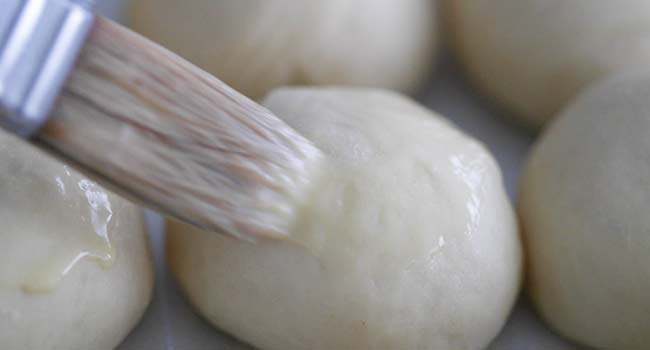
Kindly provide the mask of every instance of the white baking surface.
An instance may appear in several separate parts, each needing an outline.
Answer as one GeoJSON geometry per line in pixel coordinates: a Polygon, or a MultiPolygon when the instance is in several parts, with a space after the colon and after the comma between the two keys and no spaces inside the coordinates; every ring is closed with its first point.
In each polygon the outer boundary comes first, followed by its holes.
{"type": "MultiPolygon", "coordinates": [[[[522,166],[534,136],[506,121],[502,112],[474,93],[463,79],[456,64],[448,58],[440,66],[430,85],[420,97],[420,102],[447,117],[459,127],[483,142],[493,153],[501,166],[508,193],[514,200],[522,166]]],[[[153,349],[176,350],[230,350],[251,348],[216,330],[196,315],[182,295],[167,269],[164,257],[164,222],[157,214],[147,213],[156,270],[156,286],[153,300],[141,323],[117,350],[143,350],[153,349]]],[[[488,349],[493,350],[575,350],[582,349],[560,338],[547,329],[532,310],[528,302],[522,298],[502,332],[488,349]]],[[[100,0],[100,12],[115,19],[123,18],[124,4],[129,0],[100,0]]]]}

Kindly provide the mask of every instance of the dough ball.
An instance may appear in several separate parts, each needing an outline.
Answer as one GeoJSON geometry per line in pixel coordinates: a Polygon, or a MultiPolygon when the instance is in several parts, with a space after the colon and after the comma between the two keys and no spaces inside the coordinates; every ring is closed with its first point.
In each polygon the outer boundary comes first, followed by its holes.
{"type": "Polygon", "coordinates": [[[629,66],[646,65],[650,57],[650,1],[642,0],[447,0],[448,20],[453,37],[453,44],[471,79],[484,91],[512,110],[524,122],[532,126],[541,126],[569,103],[584,87],[607,74],[629,66]]]}
{"type": "Polygon", "coordinates": [[[438,27],[436,0],[159,0],[135,0],[131,10],[131,24],[134,29],[183,56],[250,97],[260,98],[275,87],[289,85],[331,85],[335,84],[379,87],[414,92],[429,75],[438,47],[438,27]]]}
{"type": "Polygon", "coordinates": [[[2,133],[0,137],[0,274],[0,349],[14,350],[25,349],[54,349],[59,350],[114,349],[138,322],[150,300],[153,284],[153,272],[140,209],[95,184],[64,165],[52,160],[21,141],[2,133]]]}
{"type": "Polygon", "coordinates": [[[216,326],[261,349],[483,349],[501,329],[517,296],[520,282],[521,254],[515,215],[506,197],[497,165],[483,146],[464,135],[438,116],[397,95],[380,91],[348,89],[283,89],[273,93],[265,100],[267,106],[321,148],[328,157],[288,240],[244,243],[221,235],[206,233],[175,222],[169,224],[168,252],[171,267],[190,300],[206,318],[216,326]]]}
{"type": "Polygon", "coordinates": [[[582,95],[552,125],[536,147],[529,162],[523,182],[520,207],[530,268],[528,289],[543,317],[559,332],[582,343],[601,349],[650,349],[650,325],[648,313],[650,306],[650,221],[648,214],[650,203],[650,139],[647,134],[650,129],[650,74],[645,73],[641,76],[629,75],[613,78],[582,95]]]}

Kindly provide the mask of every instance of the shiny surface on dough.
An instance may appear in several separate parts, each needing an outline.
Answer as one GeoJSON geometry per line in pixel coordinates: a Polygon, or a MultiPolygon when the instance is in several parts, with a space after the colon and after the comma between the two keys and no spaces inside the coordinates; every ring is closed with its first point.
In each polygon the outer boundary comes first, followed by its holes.
{"type": "Polygon", "coordinates": [[[0,256],[0,287],[18,287],[28,292],[50,292],[68,272],[82,259],[90,259],[107,268],[113,264],[116,253],[112,244],[109,232],[118,229],[119,222],[114,216],[122,203],[94,182],[84,178],[67,166],[52,159],[11,136],[2,133],[0,137],[0,194],[0,222],[4,223],[0,231],[0,246],[3,252],[0,256]]]}
{"type": "Polygon", "coordinates": [[[149,303],[153,287],[153,274],[150,254],[141,209],[105,190],[66,166],[0,131],[0,264],[0,349],[14,350],[31,349],[75,350],[115,348],[137,323],[149,303]]]}
{"type": "Polygon", "coordinates": [[[487,346],[503,325],[516,298],[520,281],[521,255],[515,218],[506,197],[496,164],[482,146],[466,137],[437,116],[398,95],[374,90],[334,89],[287,89],[275,91],[265,102],[268,107],[318,146],[330,158],[321,177],[314,185],[311,199],[293,229],[290,240],[252,245],[201,232],[175,222],[170,222],[168,246],[171,266],[190,299],[205,317],[219,327],[260,348],[271,349],[313,348],[318,349],[353,348],[473,349],[487,346]]]}

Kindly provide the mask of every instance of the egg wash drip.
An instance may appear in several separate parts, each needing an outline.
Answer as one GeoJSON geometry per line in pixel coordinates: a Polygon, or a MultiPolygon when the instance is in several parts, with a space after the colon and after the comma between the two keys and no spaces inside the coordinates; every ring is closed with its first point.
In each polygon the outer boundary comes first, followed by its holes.
{"type": "Polygon", "coordinates": [[[114,215],[115,209],[111,200],[111,195],[95,183],[82,177],[68,167],[52,160],[28,147],[14,141],[6,142],[3,136],[0,142],[0,288],[19,288],[28,293],[39,293],[52,291],[65,276],[72,271],[80,261],[91,259],[105,269],[113,264],[115,253],[110,237],[110,231],[117,225],[114,215]]]}

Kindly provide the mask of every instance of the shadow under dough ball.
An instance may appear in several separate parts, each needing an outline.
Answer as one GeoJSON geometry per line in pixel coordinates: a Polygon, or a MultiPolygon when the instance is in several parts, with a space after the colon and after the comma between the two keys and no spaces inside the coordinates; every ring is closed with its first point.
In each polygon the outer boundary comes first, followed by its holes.
{"type": "Polygon", "coordinates": [[[216,234],[206,233],[177,222],[170,222],[168,230],[168,253],[171,268],[193,305],[214,325],[261,349],[423,349],[456,350],[485,348],[501,329],[518,295],[522,262],[516,219],[505,193],[498,167],[484,147],[460,132],[439,116],[396,94],[365,89],[279,89],[266,98],[265,105],[318,146],[327,156],[288,239],[250,244],[216,234]]]}
{"type": "Polygon", "coordinates": [[[274,88],[289,85],[348,85],[378,87],[414,93],[428,77],[438,50],[438,25],[436,0],[175,0],[134,0],[130,13],[131,26],[141,33],[193,62],[249,97],[260,98],[274,88]]]}
{"type": "Polygon", "coordinates": [[[650,1],[643,0],[445,0],[445,13],[452,40],[452,45],[467,71],[467,75],[479,88],[515,113],[516,117],[530,126],[539,127],[552,118],[589,84],[622,68],[645,67],[650,59],[650,1]]]}
{"type": "Polygon", "coordinates": [[[111,349],[117,347],[138,322],[150,301],[153,287],[153,270],[141,209],[108,191],[69,168],[12,136],[0,132],[0,262],[0,349],[64,349],[68,350],[111,349]]]}
{"type": "Polygon", "coordinates": [[[650,138],[648,134],[650,127],[650,73],[631,73],[614,77],[584,93],[553,122],[532,153],[523,180],[519,205],[529,266],[528,289],[539,311],[552,327],[569,338],[596,348],[609,350],[650,348],[650,323],[647,318],[650,307],[650,220],[648,214],[650,203],[650,138]]]}

